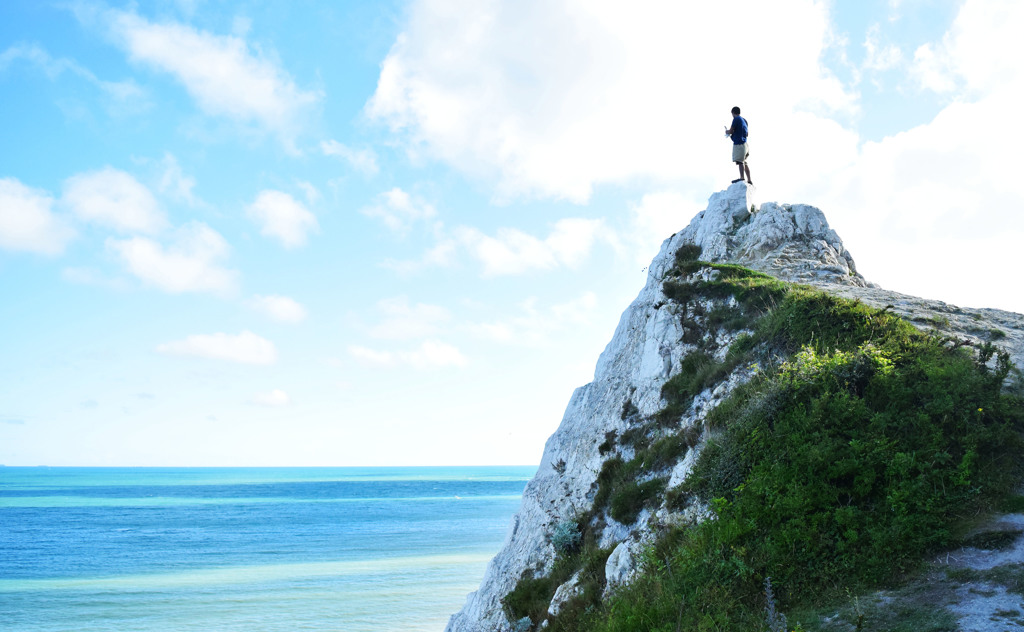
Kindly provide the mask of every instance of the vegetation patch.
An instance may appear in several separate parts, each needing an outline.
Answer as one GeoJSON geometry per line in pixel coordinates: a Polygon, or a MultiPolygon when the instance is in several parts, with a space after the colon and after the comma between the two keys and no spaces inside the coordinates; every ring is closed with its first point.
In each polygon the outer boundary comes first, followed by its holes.
{"type": "Polygon", "coordinates": [[[632,524],[644,507],[658,504],[667,485],[667,476],[662,476],[646,480],[641,479],[663,470],[679,461],[696,441],[693,431],[671,432],[660,436],[647,433],[658,433],[658,427],[652,423],[631,429],[622,435],[622,443],[634,447],[634,456],[628,462],[620,456],[611,457],[604,462],[597,478],[597,490],[593,503],[594,516],[606,509],[615,520],[624,524],[632,524]]]}
{"type": "Polygon", "coordinates": [[[746,315],[742,309],[728,305],[721,305],[715,307],[705,315],[705,320],[707,328],[712,331],[717,330],[732,332],[742,330],[750,325],[751,319],[746,315]]]}
{"type": "Polygon", "coordinates": [[[675,260],[677,265],[681,265],[689,262],[693,262],[698,260],[702,251],[701,247],[695,244],[684,244],[676,251],[675,260]]]}
{"type": "Polygon", "coordinates": [[[629,397],[624,402],[621,412],[620,417],[623,421],[639,413],[639,410],[629,397]]]}
{"type": "Polygon", "coordinates": [[[551,542],[557,554],[563,555],[571,555],[579,551],[581,543],[581,534],[577,520],[566,520],[558,523],[555,528],[551,536],[551,542]]]}
{"type": "Polygon", "coordinates": [[[708,387],[718,382],[728,374],[729,364],[716,361],[709,353],[698,351],[685,355],[681,363],[680,372],[665,382],[661,390],[661,396],[668,404],[656,417],[664,422],[676,421],[690,406],[695,396],[708,387]]]}
{"type": "Polygon", "coordinates": [[[762,273],[730,264],[714,264],[702,262],[690,262],[683,271],[692,274],[703,267],[717,272],[713,280],[704,280],[690,281],[683,279],[668,279],[663,284],[663,291],[668,298],[685,306],[698,299],[708,300],[733,298],[741,310],[741,314],[748,319],[769,310],[786,292],[785,283],[762,273]]]}
{"type": "Polygon", "coordinates": [[[948,317],[936,315],[930,315],[926,317],[915,317],[913,320],[920,323],[930,325],[936,328],[943,329],[948,328],[951,324],[948,317]]]}
{"type": "Polygon", "coordinates": [[[631,524],[635,522],[641,510],[647,505],[656,504],[665,488],[668,479],[662,477],[639,483],[635,481],[624,481],[610,494],[609,503],[609,514],[617,521],[624,524],[631,524]]]}

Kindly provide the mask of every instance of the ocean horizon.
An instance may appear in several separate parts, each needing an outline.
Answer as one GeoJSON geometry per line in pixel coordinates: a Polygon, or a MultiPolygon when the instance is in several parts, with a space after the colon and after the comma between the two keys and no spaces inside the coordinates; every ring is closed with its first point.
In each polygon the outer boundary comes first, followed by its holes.
{"type": "Polygon", "coordinates": [[[131,632],[222,630],[273,632],[294,630],[372,632],[387,630],[441,630],[482,578],[487,563],[498,550],[536,466],[213,468],[23,467],[0,467],[0,620],[10,632],[120,631],[131,632]]]}

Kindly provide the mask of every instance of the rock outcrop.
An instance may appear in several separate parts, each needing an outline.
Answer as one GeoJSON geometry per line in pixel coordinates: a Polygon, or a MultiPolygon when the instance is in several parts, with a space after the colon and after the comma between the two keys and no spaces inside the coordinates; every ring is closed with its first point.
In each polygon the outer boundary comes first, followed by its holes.
{"type": "MultiPolygon", "coordinates": [[[[678,309],[664,294],[663,281],[676,263],[675,254],[682,245],[699,245],[703,261],[740,264],[783,280],[808,284],[880,307],[888,306],[923,328],[938,328],[949,334],[982,341],[990,340],[1009,350],[1016,364],[1024,366],[1024,316],[996,310],[970,310],[887,292],[866,281],[857,271],[854,260],[820,210],[808,205],[756,204],[753,187],[741,182],[711,196],[707,209],[698,214],[685,229],[667,239],[651,264],[645,286],[623,314],[610,343],[599,358],[592,382],[575,390],[559,427],[547,442],[537,474],[525,488],[520,512],[514,517],[502,549],[490,563],[479,589],[468,596],[465,606],[449,622],[447,632],[488,632],[513,630],[515,625],[503,611],[502,601],[526,572],[541,576],[550,572],[557,553],[550,537],[557,525],[593,510],[599,474],[608,458],[630,458],[628,445],[609,446],[609,437],[621,436],[663,408],[662,385],[678,371],[684,357],[698,349],[722,357],[737,334],[705,327],[700,315],[689,316],[689,331],[678,309]]],[[[630,580],[636,569],[636,556],[658,525],[700,520],[705,516],[700,506],[678,511],[664,504],[646,509],[630,524],[619,523],[606,513],[601,514],[601,548],[614,548],[605,566],[606,591],[630,580]]],[[[750,376],[741,368],[698,394],[678,422],[677,432],[694,431],[694,446],[679,460],[649,474],[663,477],[669,490],[681,483],[692,468],[701,447],[700,427],[705,415],[750,376]]],[[[557,590],[552,608],[556,611],[576,588],[575,577],[557,590]]]]}

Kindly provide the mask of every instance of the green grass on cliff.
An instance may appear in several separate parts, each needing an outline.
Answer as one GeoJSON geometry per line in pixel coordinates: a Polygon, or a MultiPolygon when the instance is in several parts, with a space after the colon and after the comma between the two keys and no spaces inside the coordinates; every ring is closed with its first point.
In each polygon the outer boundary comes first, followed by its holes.
{"type": "MultiPolygon", "coordinates": [[[[553,629],[605,632],[766,631],[764,581],[770,577],[783,611],[825,603],[845,594],[891,584],[916,568],[927,555],[955,543],[962,525],[991,507],[1019,484],[1024,402],[1003,389],[1010,369],[1008,358],[989,345],[976,350],[949,338],[921,332],[893,314],[807,288],[787,285],[760,274],[695,261],[696,256],[679,261],[675,273],[683,276],[708,266],[720,271],[714,280],[687,283],[681,278],[666,281],[666,295],[692,305],[708,298],[736,297],[734,313],[751,333],[738,339],[721,364],[702,354],[662,391],[670,410],[660,416],[661,425],[684,409],[695,394],[741,364],[757,361],[762,372],[720,405],[705,422],[715,431],[684,488],[674,493],[709,504],[715,516],[699,525],[663,532],[644,562],[641,575],[606,602],[579,599],[553,629]]],[[[602,480],[598,495],[604,505],[630,484],[622,474],[637,467],[620,461],[602,480]]],[[[622,517],[634,517],[632,504],[622,517]]]]}

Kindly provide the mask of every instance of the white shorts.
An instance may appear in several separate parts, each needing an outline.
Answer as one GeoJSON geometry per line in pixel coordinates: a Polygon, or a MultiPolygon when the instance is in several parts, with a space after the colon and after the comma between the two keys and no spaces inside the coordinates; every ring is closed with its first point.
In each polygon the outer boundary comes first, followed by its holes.
{"type": "Polygon", "coordinates": [[[735,162],[744,163],[749,155],[749,150],[747,142],[742,144],[733,144],[732,160],[735,162]]]}

